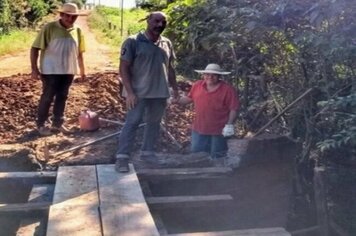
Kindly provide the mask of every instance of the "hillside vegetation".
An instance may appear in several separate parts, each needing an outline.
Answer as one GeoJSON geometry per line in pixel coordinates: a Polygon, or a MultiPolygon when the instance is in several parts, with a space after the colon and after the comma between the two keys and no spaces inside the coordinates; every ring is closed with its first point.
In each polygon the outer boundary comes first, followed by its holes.
{"type": "Polygon", "coordinates": [[[122,15],[121,9],[110,7],[106,7],[100,6],[96,7],[89,17],[89,22],[90,28],[94,30],[98,37],[99,41],[103,41],[107,44],[112,46],[116,48],[116,52],[125,38],[130,35],[138,32],[145,29],[146,25],[146,21],[143,20],[147,14],[147,11],[140,9],[123,9],[123,19],[121,13],[122,15]],[[121,19],[122,21],[123,24],[121,24],[121,19]]]}

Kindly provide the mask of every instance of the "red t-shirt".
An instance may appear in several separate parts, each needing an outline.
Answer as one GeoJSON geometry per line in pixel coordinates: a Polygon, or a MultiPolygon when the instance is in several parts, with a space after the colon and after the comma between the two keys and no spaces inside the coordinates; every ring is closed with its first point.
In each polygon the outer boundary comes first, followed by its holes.
{"type": "Polygon", "coordinates": [[[200,80],[194,83],[188,95],[193,101],[195,109],[195,116],[193,122],[192,129],[200,134],[209,135],[220,135],[224,127],[228,120],[230,111],[239,109],[239,102],[237,92],[234,87],[223,81],[220,81],[220,86],[214,91],[208,92],[206,88],[206,84],[204,80],[200,80]]]}

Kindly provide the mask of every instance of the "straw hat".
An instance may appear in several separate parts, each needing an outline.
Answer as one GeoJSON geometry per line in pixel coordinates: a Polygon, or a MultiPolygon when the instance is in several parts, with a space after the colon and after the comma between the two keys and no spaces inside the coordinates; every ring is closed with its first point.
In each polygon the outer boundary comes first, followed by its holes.
{"type": "Polygon", "coordinates": [[[195,70],[196,72],[201,73],[217,74],[222,75],[226,75],[231,73],[232,72],[223,71],[223,69],[217,64],[208,64],[204,70],[195,70]]]}
{"type": "Polygon", "coordinates": [[[79,10],[76,4],[74,3],[64,3],[60,9],[59,8],[58,12],[63,13],[69,15],[78,15],[76,16],[83,15],[87,15],[87,14],[79,12],[79,10]]]}

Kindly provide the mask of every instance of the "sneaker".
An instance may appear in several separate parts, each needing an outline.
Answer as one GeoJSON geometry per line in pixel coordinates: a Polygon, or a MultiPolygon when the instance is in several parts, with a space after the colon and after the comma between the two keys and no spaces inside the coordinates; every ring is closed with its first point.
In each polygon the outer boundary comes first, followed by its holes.
{"type": "Polygon", "coordinates": [[[119,158],[121,159],[117,159],[115,163],[115,169],[116,171],[121,173],[125,173],[129,172],[129,160],[126,158],[119,158]]]}
{"type": "Polygon", "coordinates": [[[41,137],[42,136],[49,136],[53,134],[50,129],[44,126],[42,126],[37,129],[37,130],[41,137]]]}
{"type": "Polygon", "coordinates": [[[70,134],[72,133],[69,129],[62,125],[63,126],[57,127],[58,126],[53,126],[51,127],[51,131],[55,133],[59,133],[60,132],[64,134],[70,134]]]}

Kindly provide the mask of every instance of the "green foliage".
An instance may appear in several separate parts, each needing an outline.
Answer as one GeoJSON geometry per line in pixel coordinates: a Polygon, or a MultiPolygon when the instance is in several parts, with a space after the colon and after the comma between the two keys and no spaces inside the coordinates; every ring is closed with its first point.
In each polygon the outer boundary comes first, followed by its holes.
{"type": "MultiPolygon", "coordinates": [[[[293,45],[287,42],[286,37],[275,29],[268,31],[266,27],[262,30],[258,29],[260,26],[257,20],[261,13],[257,3],[253,5],[249,6],[241,1],[224,3],[223,1],[208,0],[204,1],[194,1],[190,6],[184,1],[178,1],[168,7],[168,13],[170,17],[170,26],[167,31],[168,36],[174,40],[182,71],[180,71],[190,77],[192,68],[201,67],[207,63],[213,61],[222,64],[226,68],[234,72],[234,74],[244,76],[250,74],[259,75],[264,71],[267,64],[272,64],[281,66],[288,63],[286,51],[292,53],[296,51],[293,45]],[[278,55],[275,52],[276,47],[284,51],[278,55]],[[283,60],[283,64],[279,63],[283,60]]],[[[267,68],[269,72],[281,73],[281,69],[273,68],[267,68]]]]}
{"type": "Polygon", "coordinates": [[[14,54],[24,50],[29,50],[34,39],[36,35],[36,32],[30,31],[16,30],[14,30],[5,35],[0,35],[0,55],[10,54],[14,54]]]}
{"type": "MultiPolygon", "coordinates": [[[[355,60],[356,50],[355,39],[355,5],[347,0],[335,1],[331,0],[303,1],[268,1],[216,0],[194,1],[190,4],[183,0],[178,0],[168,6],[167,12],[170,19],[170,23],[166,33],[172,40],[177,52],[179,72],[189,78],[197,77],[193,72],[193,68],[201,68],[210,62],[217,62],[227,69],[233,72],[229,79],[241,90],[241,98],[243,106],[241,113],[247,124],[255,118],[255,113],[267,103],[266,111],[262,113],[268,121],[279,111],[306,90],[312,87],[317,88],[316,92],[284,114],[283,120],[280,124],[284,130],[294,137],[305,141],[308,148],[316,149],[316,143],[329,147],[337,148],[341,145],[350,144],[354,138],[354,134],[350,126],[354,125],[354,119],[350,117],[341,119],[338,114],[332,117],[335,123],[330,122],[326,128],[320,126],[318,114],[322,108],[317,106],[318,102],[334,98],[351,96],[355,86],[352,82],[355,78],[355,60]]],[[[305,151],[306,155],[310,154],[310,149],[305,151]]],[[[348,104],[345,99],[340,104],[348,104]]],[[[255,129],[251,125],[248,129],[255,129]]]]}
{"type": "Polygon", "coordinates": [[[356,154],[356,93],[343,97],[336,97],[335,99],[331,99],[327,101],[322,101],[317,104],[323,109],[321,114],[322,117],[319,123],[319,129],[323,130],[323,140],[317,143],[317,145],[321,152],[329,151],[335,149],[347,148],[351,151],[353,150],[354,154],[356,154]]]}
{"type": "Polygon", "coordinates": [[[150,1],[144,0],[136,0],[136,6],[146,10],[149,11],[161,10],[165,8],[167,6],[168,2],[167,0],[148,0],[150,1]]]}
{"type": "Polygon", "coordinates": [[[29,24],[28,20],[26,17],[26,13],[32,10],[31,9],[29,6],[27,1],[21,0],[14,0],[10,2],[11,14],[11,22],[10,27],[15,29],[20,28],[24,28],[28,26],[29,24]]]}
{"type": "Polygon", "coordinates": [[[98,13],[105,17],[106,16],[120,16],[120,13],[122,11],[118,8],[113,7],[97,6],[95,9],[98,13]]]}
{"type": "Polygon", "coordinates": [[[129,10],[124,8],[123,23],[123,29],[121,29],[121,15],[121,10],[117,8],[100,6],[96,8],[94,13],[91,14],[89,21],[90,25],[95,29],[100,30],[103,35],[104,39],[106,39],[108,44],[118,47],[123,42],[121,41],[129,35],[137,33],[141,30],[145,29],[146,25],[146,21],[141,21],[139,20],[144,19],[148,12],[140,9],[133,9],[129,10]],[[121,37],[121,30],[123,34],[121,37]]]}
{"type": "Polygon", "coordinates": [[[30,9],[26,14],[26,18],[30,21],[29,22],[33,23],[45,16],[49,13],[50,7],[46,2],[37,0],[29,0],[28,3],[28,5],[30,9]]]}
{"type": "Polygon", "coordinates": [[[6,0],[2,0],[0,3],[0,27],[1,29],[0,33],[8,33],[12,29],[24,28],[32,26],[38,22],[54,10],[59,2],[58,0],[12,0],[10,1],[6,0]]]}
{"type": "Polygon", "coordinates": [[[10,6],[8,0],[3,0],[1,1],[0,2],[0,35],[9,31],[9,27],[11,23],[11,13],[10,6]]]}
{"type": "Polygon", "coordinates": [[[85,3],[85,1],[79,0],[70,0],[70,2],[75,3],[78,7],[80,10],[82,8],[84,3],[85,3]]]}
{"type": "MultiPolygon", "coordinates": [[[[193,68],[203,68],[207,63],[216,62],[232,72],[230,79],[240,90],[242,105],[240,116],[247,131],[256,131],[269,121],[296,98],[310,88],[314,88],[313,92],[295,105],[284,114],[268,129],[281,134],[287,134],[303,142],[303,149],[297,161],[305,167],[314,162],[322,163],[333,161],[350,165],[356,161],[356,119],[355,96],[356,86],[355,82],[356,28],[356,5],[351,0],[327,0],[305,1],[266,0],[256,1],[230,0],[210,0],[195,2],[190,6],[184,0],[178,0],[169,6],[168,11],[171,23],[166,33],[173,41],[177,52],[179,72],[188,77],[194,77],[193,68]]],[[[335,218],[340,219],[339,215],[355,211],[354,207],[347,210],[338,208],[338,214],[335,218]]],[[[354,218],[348,217],[343,225],[353,225],[354,218]]],[[[349,235],[355,235],[355,227],[349,227],[349,235]]]]}
{"type": "Polygon", "coordinates": [[[121,10],[117,8],[100,6],[101,7],[96,7],[89,17],[89,24],[91,29],[93,29],[100,41],[105,43],[113,47],[113,55],[111,56],[117,58],[118,51],[124,39],[129,35],[137,33],[142,30],[146,27],[146,21],[139,21],[147,16],[147,12],[141,9],[124,9],[123,27],[122,31],[123,35],[121,37],[121,10]]]}

